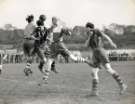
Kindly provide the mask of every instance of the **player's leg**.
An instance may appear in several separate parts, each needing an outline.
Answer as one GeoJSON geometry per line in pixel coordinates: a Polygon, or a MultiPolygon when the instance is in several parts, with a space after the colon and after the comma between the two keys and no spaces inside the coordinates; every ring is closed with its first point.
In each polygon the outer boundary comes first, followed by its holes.
{"type": "Polygon", "coordinates": [[[43,72],[43,68],[46,61],[46,56],[45,58],[44,52],[39,49],[38,48],[37,53],[38,57],[40,58],[40,62],[38,66],[39,70],[42,72],[43,72]]]}
{"type": "Polygon", "coordinates": [[[111,66],[110,62],[105,50],[104,49],[100,49],[99,52],[99,59],[100,61],[103,65],[107,71],[107,72],[111,74],[114,79],[115,79],[118,84],[120,88],[120,94],[121,94],[126,90],[126,86],[118,73],[117,71],[116,73],[116,69],[115,71],[111,66]]]}
{"type": "Polygon", "coordinates": [[[2,63],[2,54],[0,54],[0,75],[2,72],[2,66],[3,68],[2,63]]]}
{"type": "Polygon", "coordinates": [[[49,75],[51,70],[51,66],[54,60],[50,58],[47,58],[45,65],[42,72],[43,72],[43,77],[40,83],[38,84],[39,86],[43,84],[47,84],[48,82],[49,75]]]}
{"type": "Polygon", "coordinates": [[[49,74],[51,70],[51,66],[54,60],[50,58],[48,58],[46,62],[46,64],[44,70],[44,79],[47,80],[49,76],[49,74]]]}
{"type": "Polygon", "coordinates": [[[35,46],[35,52],[40,59],[40,63],[39,63],[38,67],[41,72],[43,72],[43,68],[46,61],[46,56],[45,58],[44,52],[41,47],[35,46]]]}
{"type": "Polygon", "coordinates": [[[98,96],[98,90],[99,76],[98,77],[99,68],[97,66],[96,68],[92,68],[92,74],[91,72],[92,78],[92,90],[91,95],[94,96],[98,96]]]}
{"type": "Polygon", "coordinates": [[[92,78],[92,90],[91,95],[94,96],[98,96],[98,88],[99,78],[98,74],[100,67],[100,61],[99,61],[97,56],[99,55],[94,51],[93,50],[92,59],[93,63],[91,64],[93,65],[92,68],[92,74],[91,72],[92,78]]]}
{"type": "Polygon", "coordinates": [[[59,45],[58,49],[59,47],[59,51],[63,51],[61,52],[67,55],[65,56],[68,56],[73,60],[77,62],[86,62],[88,60],[80,56],[78,56],[78,57],[72,54],[67,48],[63,42],[60,42],[59,45]]]}
{"type": "Polygon", "coordinates": [[[3,57],[1,53],[0,55],[0,75],[2,73],[3,65],[3,57]]]}
{"type": "Polygon", "coordinates": [[[24,69],[24,72],[26,76],[28,76],[33,73],[31,69],[32,61],[32,57],[29,56],[28,58],[27,56],[27,60],[26,65],[24,69]]]}
{"type": "Polygon", "coordinates": [[[33,73],[31,69],[32,61],[32,56],[28,55],[30,53],[25,54],[26,56],[26,64],[24,70],[25,75],[28,76],[33,73]]]}
{"type": "MultiPolygon", "coordinates": [[[[55,59],[55,57],[57,57],[55,50],[55,46],[54,45],[56,44],[53,44],[49,45],[51,44],[46,44],[45,48],[45,52],[44,53],[47,58],[51,58],[55,59]]],[[[56,60],[54,60],[51,65],[51,71],[55,72],[53,73],[58,73],[57,69],[56,71],[56,67],[55,63],[56,65],[55,61],[56,60]]]]}
{"type": "Polygon", "coordinates": [[[107,71],[108,72],[109,72],[116,81],[118,84],[120,88],[120,94],[123,94],[127,87],[127,85],[125,85],[122,79],[118,73],[119,72],[115,72],[117,71],[115,70],[111,67],[110,63],[106,63],[104,66],[107,71]]]}
{"type": "Polygon", "coordinates": [[[76,62],[85,63],[92,67],[96,67],[93,63],[93,61],[87,58],[84,58],[80,56],[76,56],[74,55],[69,51],[68,50],[68,54],[70,58],[76,62]]]}
{"type": "Polygon", "coordinates": [[[7,57],[7,54],[4,55],[4,57],[1,53],[0,56],[0,75],[2,73],[3,67],[3,61],[5,61],[7,57]]]}
{"type": "Polygon", "coordinates": [[[3,66],[4,65],[0,64],[0,75],[2,72],[3,66]]]}
{"type": "Polygon", "coordinates": [[[23,44],[23,48],[24,54],[26,58],[26,65],[24,69],[24,72],[26,76],[29,76],[29,74],[32,74],[31,66],[32,62],[32,52],[34,48],[34,47],[31,42],[30,40],[25,40],[23,44]]]}
{"type": "Polygon", "coordinates": [[[43,70],[44,62],[43,61],[39,61],[41,62],[39,63],[38,68],[40,71],[41,73],[43,70]]]}
{"type": "Polygon", "coordinates": [[[51,65],[51,71],[52,71],[57,74],[58,72],[56,68],[56,64],[55,60],[54,60],[51,65]]]}

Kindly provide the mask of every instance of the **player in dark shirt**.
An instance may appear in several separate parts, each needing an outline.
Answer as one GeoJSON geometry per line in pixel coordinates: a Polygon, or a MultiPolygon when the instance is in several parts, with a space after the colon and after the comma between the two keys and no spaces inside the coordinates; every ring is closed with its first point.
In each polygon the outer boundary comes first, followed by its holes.
{"type": "Polygon", "coordinates": [[[116,81],[118,84],[120,88],[120,94],[121,94],[125,91],[127,86],[123,83],[123,81],[120,77],[119,75],[111,66],[109,59],[103,46],[104,46],[103,42],[103,38],[105,38],[110,43],[112,47],[117,48],[116,44],[111,40],[111,38],[99,30],[94,28],[94,24],[93,24],[89,22],[86,25],[87,30],[88,28],[88,36],[87,45],[90,49],[91,48],[93,54],[92,59],[94,67],[93,66],[92,73],[93,80],[92,83],[92,95],[98,95],[98,87],[99,79],[98,74],[100,67],[101,69],[100,65],[102,65],[107,71],[108,72],[109,72],[116,81]]]}
{"type": "Polygon", "coordinates": [[[30,67],[32,62],[32,59],[33,55],[34,57],[36,53],[37,55],[40,59],[40,64],[44,65],[46,59],[45,59],[44,55],[44,51],[42,51],[44,46],[45,40],[46,42],[47,30],[44,26],[44,21],[38,20],[36,24],[37,24],[37,28],[36,26],[35,29],[34,29],[32,34],[31,32],[31,36],[33,39],[31,40],[35,42],[31,43],[34,45],[32,45],[33,49],[32,50],[28,49],[27,50],[31,51],[26,53],[29,53],[29,57],[32,57],[28,59],[30,60],[28,61],[30,62],[27,62],[26,68],[24,70],[25,75],[28,76],[30,76],[28,75],[32,73],[32,72],[30,67]]]}

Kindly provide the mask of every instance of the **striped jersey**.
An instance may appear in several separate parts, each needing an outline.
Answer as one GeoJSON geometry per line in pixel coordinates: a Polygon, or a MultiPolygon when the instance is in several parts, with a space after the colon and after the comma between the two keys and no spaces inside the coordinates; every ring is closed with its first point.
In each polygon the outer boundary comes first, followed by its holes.
{"type": "Polygon", "coordinates": [[[42,26],[44,27],[36,27],[33,33],[31,34],[34,35],[35,39],[36,38],[40,40],[36,40],[37,43],[42,44],[46,41],[47,34],[47,30],[46,27],[42,26]]]}
{"type": "Polygon", "coordinates": [[[103,46],[102,37],[102,33],[97,29],[91,30],[92,32],[92,34],[88,36],[91,36],[89,37],[90,39],[88,43],[88,46],[92,48],[92,49],[102,47],[103,46]]]}

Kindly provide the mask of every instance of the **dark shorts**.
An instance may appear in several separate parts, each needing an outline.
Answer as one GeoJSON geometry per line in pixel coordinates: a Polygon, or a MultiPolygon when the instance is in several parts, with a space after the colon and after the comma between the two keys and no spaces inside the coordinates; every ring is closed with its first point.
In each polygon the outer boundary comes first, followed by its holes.
{"type": "Polygon", "coordinates": [[[107,63],[110,63],[109,59],[104,48],[97,48],[93,50],[93,54],[92,58],[93,62],[96,67],[100,67],[101,64],[104,65],[107,63]]]}
{"type": "Polygon", "coordinates": [[[31,40],[25,39],[23,45],[24,54],[27,56],[32,57],[30,56],[35,56],[37,53],[37,55],[42,61],[44,58],[44,51],[41,49],[44,47],[40,47],[43,45],[38,46],[40,45],[36,45],[34,40],[31,40]]]}
{"type": "Polygon", "coordinates": [[[34,42],[36,41],[32,40],[24,39],[23,46],[23,50],[25,55],[27,56],[31,56],[32,54],[33,49],[34,51],[34,42]]]}
{"type": "Polygon", "coordinates": [[[63,42],[55,42],[53,43],[49,46],[48,47],[47,51],[45,51],[46,56],[48,56],[52,58],[56,58],[59,54],[63,56],[64,57],[68,57],[70,52],[69,51],[66,47],[63,42]]]}

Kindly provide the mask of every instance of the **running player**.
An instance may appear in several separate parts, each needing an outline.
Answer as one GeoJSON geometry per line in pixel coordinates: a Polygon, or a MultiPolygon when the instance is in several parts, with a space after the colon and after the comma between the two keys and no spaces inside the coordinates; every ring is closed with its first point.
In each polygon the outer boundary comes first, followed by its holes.
{"type": "Polygon", "coordinates": [[[110,43],[112,47],[117,48],[116,44],[112,41],[110,37],[105,34],[97,29],[94,28],[94,24],[93,24],[89,22],[86,25],[87,30],[88,28],[88,35],[89,37],[87,42],[87,46],[90,47],[93,53],[93,58],[92,56],[93,64],[92,75],[93,79],[92,84],[92,95],[97,96],[98,94],[98,87],[99,79],[98,74],[100,66],[101,64],[105,68],[107,72],[109,72],[116,81],[118,84],[120,88],[120,94],[121,94],[125,91],[127,86],[123,83],[123,81],[117,72],[112,68],[109,60],[106,53],[105,49],[103,47],[103,38],[105,38],[110,43]]]}

